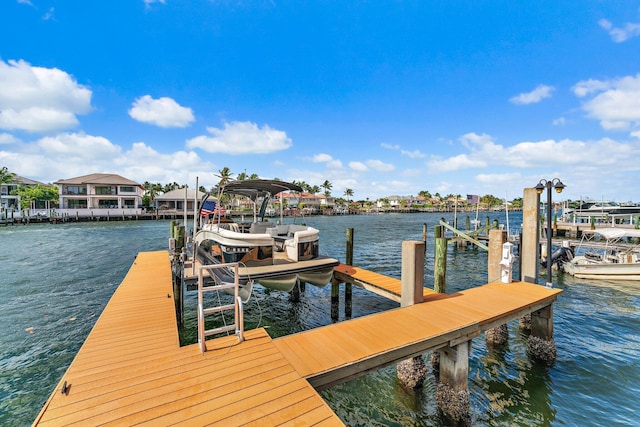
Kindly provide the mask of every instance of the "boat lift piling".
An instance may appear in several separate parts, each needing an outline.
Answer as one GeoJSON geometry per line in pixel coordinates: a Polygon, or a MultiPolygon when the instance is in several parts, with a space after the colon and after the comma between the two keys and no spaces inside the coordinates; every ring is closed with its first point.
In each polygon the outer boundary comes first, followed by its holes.
{"type": "MultiPolygon", "coordinates": [[[[341,281],[334,277],[331,283],[331,318],[333,322],[337,322],[339,319],[339,286],[341,281]]],[[[346,233],[346,255],[345,264],[350,266],[353,265],[354,230],[353,228],[347,228],[346,233]]],[[[344,299],[345,297],[345,319],[351,319],[352,315],[352,283],[345,282],[344,299]]]]}

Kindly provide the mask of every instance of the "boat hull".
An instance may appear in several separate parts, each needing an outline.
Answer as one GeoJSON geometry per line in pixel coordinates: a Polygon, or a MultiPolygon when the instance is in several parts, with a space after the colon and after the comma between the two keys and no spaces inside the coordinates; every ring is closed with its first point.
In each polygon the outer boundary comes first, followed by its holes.
{"type": "Polygon", "coordinates": [[[570,262],[566,263],[563,267],[565,272],[577,278],[590,279],[623,280],[640,280],[640,262],[628,263],[615,263],[595,262],[591,261],[584,257],[579,256],[570,262]]]}

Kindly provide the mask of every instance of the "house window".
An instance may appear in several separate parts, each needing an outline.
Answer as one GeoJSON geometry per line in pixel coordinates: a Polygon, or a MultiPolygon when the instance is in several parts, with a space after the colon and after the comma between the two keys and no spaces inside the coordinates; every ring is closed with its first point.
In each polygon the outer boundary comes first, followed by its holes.
{"type": "Polygon", "coordinates": [[[123,208],[134,209],[135,207],[135,200],[133,199],[124,199],[123,202],[123,208]]]}
{"type": "Polygon", "coordinates": [[[101,199],[99,200],[98,201],[98,208],[105,209],[114,208],[118,208],[118,200],[101,199]]]}
{"type": "Polygon", "coordinates": [[[136,187],[132,186],[120,186],[120,189],[121,193],[135,193],[136,191],[136,187]]]}
{"type": "Polygon", "coordinates": [[[68,209],[86,209],[87,207],[87,200],[85,199],[73,200],[75,199],[69,199],[71,200],[67,200],[66,204],[68,209]]]}
{"type": "Polygon", "coordinates": [[[117,194],[116,187],[112,186],[96,186],[95,189],[95,194],[98,195],[115,195],[117,194]]]}
{"type": "Polygon", "coordinates": [[[86,195],[87,191],[85,186],[64,186],[63,189],[63,194],[66,195],[86,195]]]}

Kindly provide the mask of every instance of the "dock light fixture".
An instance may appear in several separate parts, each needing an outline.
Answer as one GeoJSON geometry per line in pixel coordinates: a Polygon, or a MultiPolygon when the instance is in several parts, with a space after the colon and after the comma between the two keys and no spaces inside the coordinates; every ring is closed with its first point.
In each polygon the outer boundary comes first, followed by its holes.
{"type": "Polygon", "coordinates": [[[546,224],[547,246],[546,264],[547,274],[547,280],[546,285],[549,289],[553,287],[552,280],[552,255],[551,251],[552,247],[552,217],[551,212],[552,196],[551,189],[554,188],[557,193],[561,193],[565,186],[557,177],[552,180],[548,180],[542,179],[535,187],[538,194],[541,194],[546,187],[547,193],[547,200],[546,211],[547,215],[546,224]]]}

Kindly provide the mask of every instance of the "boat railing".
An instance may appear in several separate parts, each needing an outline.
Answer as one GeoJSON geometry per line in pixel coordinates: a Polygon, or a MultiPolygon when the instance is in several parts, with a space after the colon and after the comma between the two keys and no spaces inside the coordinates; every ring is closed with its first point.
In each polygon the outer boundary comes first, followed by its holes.
{"type": "Polygon", "coordinates": [[[238,263],[223,263],[221,264],[206,265],[198,267],[198,340],[201,352],[206,353],[207,349],[205,341],[207,337],[234,331],[241,343],[244,339],[243,335],[244,331],[243,303],[239,293],[238,263]],[[204,285],[204,271],[217,268],[226,268],[233,269],[234,273],[234,283],[224,282],[204,285]],[[204,292],[232,290],[233,288],[234,302],[230,304],[221,304],[206,308],[204,306],[204,292]],[[221,312],[224,326],[211,329],[205,329],[205,316],[221,312]],[[227,325],[224,319],[224,312],[234,310],[234,324],[227,325]]]}

